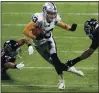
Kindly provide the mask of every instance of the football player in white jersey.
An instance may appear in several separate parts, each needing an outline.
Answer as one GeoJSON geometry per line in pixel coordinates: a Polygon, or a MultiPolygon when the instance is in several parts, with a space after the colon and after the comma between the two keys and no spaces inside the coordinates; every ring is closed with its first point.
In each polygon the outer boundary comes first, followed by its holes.
{"type": "MultiPolygon", "coordinates": [[[[32,15],[32,19],[30,23],[25,27],[24,32],[25,35],[33,40],[34,43],[37,50],[40,54],[46,61],[50,63],[55,67],[56,71],[60,77],[59,89],[64,89],[65,87],[63,76],[63,71],[67,70],[66,68],[65,70],[65,64],[61,63],[60,59],[58,58],[57,53],[56,44],[52,36],[52,32],[54,27],[57,26],[58,26],[68,31],[75,31],[77,26],[77,24],[72,24],[72,26],[69,26],[69,25],[62,22],[61,23],[61,19],[58,13],[56,6],[51,2],[47,2],[43,5],[43,9],[41,13],[36,13],[32,15]]],[[[83,75],[83,73],[82,72],[77,70],[73,67],[69,68],[68,71],[70,71],[77,74],[78,75],[83,75]]],[[[31,51],[31,50],[32,49],[28,50],[31,51]]]]}

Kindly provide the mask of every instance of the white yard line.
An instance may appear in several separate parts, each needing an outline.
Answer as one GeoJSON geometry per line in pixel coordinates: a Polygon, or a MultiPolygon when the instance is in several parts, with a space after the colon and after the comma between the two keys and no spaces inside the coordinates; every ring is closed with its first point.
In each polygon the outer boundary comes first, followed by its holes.
{"type": "MultiPolygon", "coordinates": [[[[26,69],[54,69],[54,67],[23,67],[26,69]]],[[[98,66],[96,67],[76,67],[77,69],[90,70],[98,70],[98,66]]]]}
{"type": "Polygon", "coordinates": [[[55,69],[52,67],[25,67],[23,68],[30,69],[55,69]]]}
{"type": "MultiPolygon", "coordinates": [[[[58,52],[65,53],[75,53],[80,54],[84,52],[85,51],[75,51],[77,50],[71,51],[67,51],[63,50],[65,51],[61,50],[58,50],[58,52]]],[[[92,54],[99,54],[99,52],[97,51],[92,54]]],[[[37,51],[33,51],[36,53],[37,53],[37,51]]],[[[22,51],[25,52],[29,52],[27,51],[22,51]]],[[[60,48],[62,47],[57,47],[60,48]]]]}
{"type": "MultiPolygon", "coordinates": [[[[15,26],[22,27],[23,26],[24,27],[28,24],[1,24],[1,26],[10,27],[11,26],[15,26]]],[[[78,24],[78,26],[83,26],[85,24],[78,24]]]]}
{"type": "MultiPolygon", "coordinates": [[[[58,51],[60,52],[71,53],[79,53],[77,54],[82,53],[85,51],[79,51],[73,50],[75,51],[58,51]]],[[[99,52],[97,51],[98,52],[95,52],[93,53],[98,54],[99,52]]]]}
{"type": "Polygon", "coordinates": [[[0,26],[22,26],[20,27],[25,26],[28,24],[3,24],[0,26]]]}
{"type": "MultiPolygon", "coordinates": [[[[3,84],[0,86],[5,87],[36,87],[34,86],[43,87],[58,87],[58,85],[32,85],[34,84],[26,85],[21,85],[23,84],[17,85],[11,85],[3,84]]],[[[71,84],[65,85],[66,88],[79,87],[89,87],[89,85],[87,84],[73,84],[75,85],[71,84]]],[[[94,87],[98,88],[98,84],[96,83],[94,83],[90,86],[93,86],[90,88],[96,88],[94,87]]]]}
{"type": "Polygon", "coordinates": [[[58,36],[53,38],[62,39],[67,39],[65,38],[70,39],[90,39],[87,37],[79,37],[81,36],[77,37],[73,36],[74,37],[70,36],[58,36]]]}
{"type": "Polygon", "coordinates": [[[43,87],[57,87],[57,85],[0,85],[3,87],[20,87],[18,86],[23,87],[27,87],[25,86],[30,87],[36,86],[43,87]]]}
{"type": "MultiPolygon", "coordinates": [[[[31,12],[33,13],[25,12],[5,12],[0,14],[7,15],[31,15],[35,13],[31,12]]],[[[82,16],[80,15],[85,16],[90,16],[88,15],[98,16],[99,13],[62,13],[68,15],[69,15],[82,16]]]]}
{"type": "MultiPolygon", "coordinates": [[[[79,54],[85,52],[83,51],[78,51],[74,50],[70,51],[60,50],[62,51],[57,51],[60,52],[71,53],[78,53],[79,54]]],[[[97,51],[98,52],[93,52],[96,54],[98,54],[99,52],[97,51]]]]}
{"type": "MultiPolygon", "coordinates": [[[[79,54],[85,52],[83,51],[75,51],[77,50],[71,51],[67,51],[63,50],[65,51],[61,50],[62,51],[58,50],[58,52],[67,53],[78,53],[79,54]]],[[[97,51],[92,54],[98,54],[99,52],[97,51]]],[[[36,53],[38,51],[33,51],[36,53]]],[[[27,51],[22,51],[25,52],[29,52],[27,51]]],[[[60,48],[60,47],[59,46],[59,48],[60,48]]]]}
{"type": "MultiPolygon", "coordinates": [[[[64,5],[64,4],[77,5],[75,4],[80,5],[98,5],[98,3],[94,2],[78,2],[80,1],[76,2],[72,2],[66,1],[68,2],[55,2],[55,4],[60,4],[64,5]]],[[[3,3],[3,6],[5,4],[10,5],[8,4],[17,5],[31,5],[40,4],[41,5],[45,3],[46,2],[35,2],[31,1],[33,2],[20,2],[22,3],[16,2],[11,2],[3,3]]]]}
{"type": "Polygon", "coordinates": [[[81,15],[84,16],[90,16],[88,15],[98,16],[99,13],[64,13],[69,15],[73,15],[78,16],[76,15],[81,16],[81,15]]]}

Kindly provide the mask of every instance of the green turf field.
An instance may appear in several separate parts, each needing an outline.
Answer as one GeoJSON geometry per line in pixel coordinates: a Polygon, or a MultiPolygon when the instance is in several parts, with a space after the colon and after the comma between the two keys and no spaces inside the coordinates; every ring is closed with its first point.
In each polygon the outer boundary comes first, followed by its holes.
{"type": "MultiPolygon", "coordinates": [[[[75,92],[75,93],[82,92],[90,92],[88,93],[94,92],[98,92],[98,51],[96,50],[94,54],[89,58],[75,65],[76,68],[83,71],[85,75],[84,77],[80,77],[68,72],[64,72],[64,76],[66,88],[65,90],[58,90],[58,77],[56,73],[54,68],[48,63],[38,54],[36,50],[32,56],[29,56],[27,50],[28,49],[26,45],[25,44],[22,48],[22,54],[21,54],[24,59],[25,67],[23,70],[11,70],[13,69],[8,70],[8,73],[11,78],[11,80],[2,80],[1,83],[1,91],[4,92],[14,93],[15,92],[21,92],[25,93],[34,92],[43,92],[41,93],[48,92],[55,93],[62,92],[66,93],[75,92]]],[[[91,42],[86,36],[83,29],[83,25],[86,20],[90,18],[94,18],[98,19],[98,2],[56,2],[57,7],[60,14],[62,18],[62,21],[67,23],[71,25],[73,23],[77,23],[78,27],[76,31],[74,32],[66,32],[65,30],[58,28],[60,27],[55,27],[53,34],[55,38],[57,45],[58,55],[62,62],[65,63],[67,59],[72,59],[76,57],[82,53],[82,52],[88,48],[91,42]]],[[[12,39],[16,39],[16,40],[24,37],[23,32],[23,30],[26,25],[31,19],[32,14],[36,12],[40,12],[43,4],[45,2],[1,2],[1,13],[2,11],[1,17],[2,29],[1,27],[2,33],[1,38],[2,44],[3,44],[5,40],[12,39]]],[[[18,58],[17,63],[21,62],[18,58]]]]}

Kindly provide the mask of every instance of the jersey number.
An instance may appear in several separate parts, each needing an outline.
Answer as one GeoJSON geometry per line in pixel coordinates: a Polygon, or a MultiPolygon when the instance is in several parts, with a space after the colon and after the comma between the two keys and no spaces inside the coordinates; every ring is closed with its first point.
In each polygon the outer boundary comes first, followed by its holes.
{"type": "Polygon", "coordinates": [[[33,15],[32,20],[33,18],[33,22],[35,22],[39,19],[37,17],[33,15]]]}

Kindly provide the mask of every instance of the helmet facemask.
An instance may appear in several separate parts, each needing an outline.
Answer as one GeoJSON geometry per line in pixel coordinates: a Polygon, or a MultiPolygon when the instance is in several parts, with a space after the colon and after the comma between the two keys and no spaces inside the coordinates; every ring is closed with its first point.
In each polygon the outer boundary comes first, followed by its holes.
{"type": "Polygon", "coordinates": [[[52,22],[54,19],[55,18],[56,18],[57,13],[48,11],[47,14],[46,18],[48,22],[52,22]]]}
{"type": "Polygon", "coordinates": [[[86,25],[85,23],[84,28],[86,35],[88,35],[88,36],[91,40],[93,38],[92,31],[93,31],[90,25],[86,25]]]}
{"type": "Polygon", "coordinates": [[[9,40],[10,41],[6,41],[4,44],[4,48],[5,54],[11,57],[15,57],[18,53],[19,48],[18,50],[19,46],[17,42],[13,40],[9,40]]]}
{"type": "Polygon", "coordinates": [[[5,53],[9,53],[13,50],[12,49],[7,43],[4,47],[4,48],[5,53]]]}

